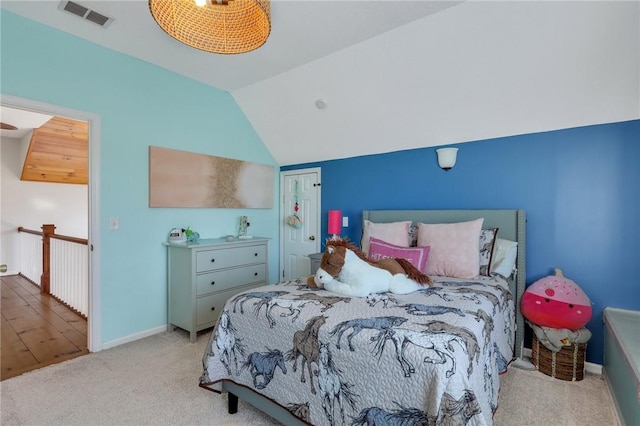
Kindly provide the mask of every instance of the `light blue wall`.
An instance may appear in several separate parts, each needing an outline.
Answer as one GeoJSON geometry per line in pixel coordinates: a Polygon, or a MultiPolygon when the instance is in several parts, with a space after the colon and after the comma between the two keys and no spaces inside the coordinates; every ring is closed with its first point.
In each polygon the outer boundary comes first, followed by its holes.
{"type": "Polygon", "coordinates": [[[640,120],[472,142],[460,144],[457,165],[447,173],[438,167],[434,147],[309,164],[285,166],[282,170],[312,167],[322,167],[323,235],[326,235],[327,209],[339,209],[350,218],[350,226],[345,233],[352,241],[359,241],[361,233],[362,209],[472,209],[486,208],[525,209],[527,214],[527,284],[552,273],[555,266],[563,269],[565,275],[580,285],[593,302],[594,315],[588,326],[594,335],[587,349],[587,360],[602,364],[603,343],[602,309],[606,306],[640,310],[640,120]]]}
{"type": "Polygon", "coordinates": [[[240,215],[252,216],[252,234],[271,238],[270,281],[276,283],[278,276],[278,194],[279,170],[275,161],[230,95],[136,59],[109,50],[2,10],[1,15],[1,93],[92,113],[101,116],[100,187],[101,246],[96,249],[101,262],[102,322],[102,341],[108,342],[166,324],[166,253],[162,244],[170,228],[190,226],[204,237],[216,237],[237,232],[237,222],[240,215]],[[152,209],[148,207],[148,149],[149,145],[164,147],[274,165],[274,209],[152,209]],[[108,220],[112,215],[120,218],[120,231],[109,231],[108,220]]]}

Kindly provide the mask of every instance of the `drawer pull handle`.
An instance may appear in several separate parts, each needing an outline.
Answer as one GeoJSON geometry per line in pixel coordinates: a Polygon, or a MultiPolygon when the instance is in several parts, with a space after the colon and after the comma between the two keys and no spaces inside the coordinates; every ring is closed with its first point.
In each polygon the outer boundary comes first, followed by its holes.
{"type": "Polygon", "coordinates": [[[254,276],[258,276],[258,273],[256,272],[255,271],[254,276]]]}
{"type": "Polygon", "coordinates": [[[215,285],[215,281],[213,281],[212,280],[211,285],[215,285]]]}
{"type": "Polygon", "coordinates": [[[211,259],[212,264],[214,261],[215,263],[215,259],[211,259]]]}
{"type": "Polygon", "coordinates": [[[258,253],[254,253],[254,256],[257,257],[258,255],[258,253]]]}
{"type": "Polygon", "coordinates": [[[214,311],[215,309],[215,307],[211,307],[211,311],[214,311]]]}

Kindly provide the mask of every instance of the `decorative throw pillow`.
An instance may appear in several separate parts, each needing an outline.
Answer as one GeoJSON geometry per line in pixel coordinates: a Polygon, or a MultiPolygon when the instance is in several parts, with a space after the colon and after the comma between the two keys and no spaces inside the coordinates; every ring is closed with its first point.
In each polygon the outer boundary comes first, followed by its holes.
{"type": "Polygon", "coordinates": [[[479,247],[480,253],[480,264],[479,275],[490,276],[490,271],[492,260],[494,247],[499,228],[492,228],[490,229],[482,229],[480,235],[479,247]]]}
{"type": "Polygon", "coordinates": [[[418,246],[417,245],[418,225],[416,224],[412,224],[409,229],[409,242],[410,240],[409,246],[412,247],[418,246]]]}
{"type": "Polygon", "coordinates": [[[430,246],[429,261],[426,268],[425,274],[467,279],[478,276],[480,255],[479,250],[479,241],[482,225],[484,218],[471,221],[447,224],[429,224],[419,223],[418,232],[418,246],[430,246]]]}
{"type": "Polygon", "coordinates": [[[503,239],[497,238],[494,250],[493,259],[490,270],[492,274],[498,274],[508,279],[514,271],[517,254],[517,242],[503,239]]]}
{"type": "Polygon", "coordinates": [[[407,260],[424,274],[426,266],[430,247],[403,247],[392,244],[376,238],[371,237],[368,258],[373,261],[378,261],[387,258],[402,258],[407,260]]]}
{"type": "Polygon", "coordinates": [[[363,234],[361,242],[361,248],[364,253],[368,255],[370,238],[372,237],[403,247],[409,247],[409,229],[411,225],[412,221],[406,221],[387,223],[376,223],[366,220],[364,222],[363,234]]]}

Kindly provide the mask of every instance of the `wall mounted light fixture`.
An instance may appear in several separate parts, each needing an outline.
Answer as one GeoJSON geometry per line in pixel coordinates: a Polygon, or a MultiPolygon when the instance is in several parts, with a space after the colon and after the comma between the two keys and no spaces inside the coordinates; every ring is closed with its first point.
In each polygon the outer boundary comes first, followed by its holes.
{"type": "Polygon", "coordinates": [[[329,210],[328,215],[328,234],[331,234],[334,239],[341,233],[341,227],[342,215],[340,210],[329,210]]]}
{"type": "Polygon", "coordinates": [[[457,155],[458,148],[441,148],[436,150],[438,158],[438,164],[443,170],[448,171],[453,168],[456,163],[457,155]]]}

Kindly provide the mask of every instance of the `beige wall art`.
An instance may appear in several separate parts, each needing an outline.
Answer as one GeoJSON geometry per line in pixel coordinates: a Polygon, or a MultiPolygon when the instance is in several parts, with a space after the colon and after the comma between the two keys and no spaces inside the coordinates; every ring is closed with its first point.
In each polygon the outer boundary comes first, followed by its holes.
{"type": "Polygon", "coordinates": [[[194,207],[217,208],[273,208],[275,170],[273,166],[165,148],[149,146],[149,207],[194,207]]]}

